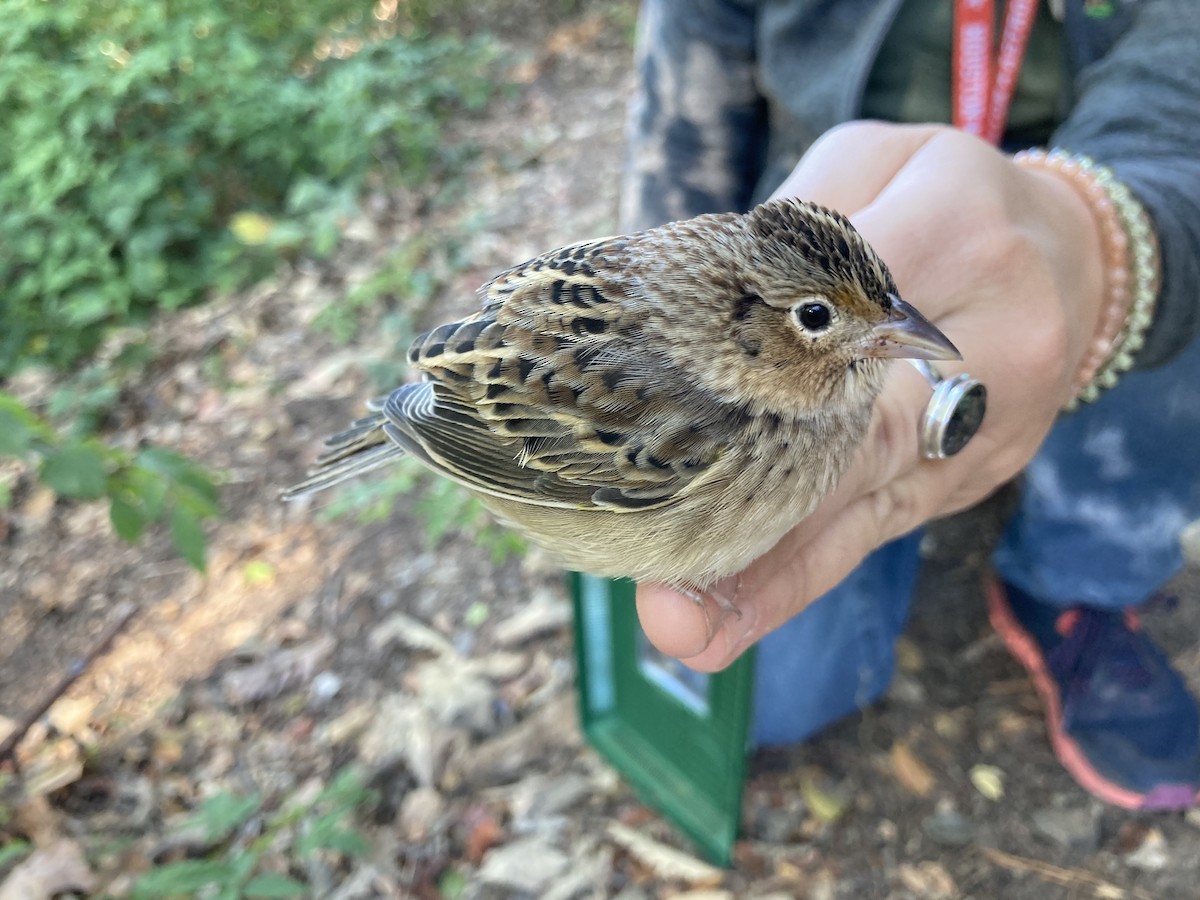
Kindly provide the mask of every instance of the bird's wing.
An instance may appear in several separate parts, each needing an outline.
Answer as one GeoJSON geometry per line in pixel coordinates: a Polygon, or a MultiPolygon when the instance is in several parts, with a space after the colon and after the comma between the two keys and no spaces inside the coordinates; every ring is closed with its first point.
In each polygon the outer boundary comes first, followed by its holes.
{"type": "Polygon", "coordinates": [[[670,505],[680,499],[687,488],[705,475],[724,449],[687,425],[649,445],[628,435],[580,428],[566,416],[539,419],[524,418],[512,428],[483,416],[478,408],[457,398],[444,384],[424,382],[402,386],[391,394],[383,409],[387,437],[435,471],[470,488],[505,499],[546,506],[634,511],[670,505]]]}
{"type": "Polygon", "coordinates": [[[388,421],[384,429],[389,438],[437,472],[468,487],[499,497],[552,506],[578,507],[589,505],[592,490],[547,473],[528,469],[520,465],[521,440],[497,435],[471,406],[455,398],[442,386],[432,382],[404,385],[394,391],[385,404],[384,414],[388,421]]]}
{"type": "Polygon", "coordinates": [[[628,303],[630,293],[641,288],[621,258],[629,238],[614,238],[566,247],[505,272],[484,289],[484,309],[467,319],[442,326],[416,340],[409,354],[412,362],[427,373],[433,383],[406,386],[393,393],[384,407],[390,437],[436,470],[476,490],[504,498],[542,505],[631,511],[669,505],[710,477],[725,448],[714,423],[726,424],[730,411],[701,392],[644,341],[638,303],[628,303]]]}

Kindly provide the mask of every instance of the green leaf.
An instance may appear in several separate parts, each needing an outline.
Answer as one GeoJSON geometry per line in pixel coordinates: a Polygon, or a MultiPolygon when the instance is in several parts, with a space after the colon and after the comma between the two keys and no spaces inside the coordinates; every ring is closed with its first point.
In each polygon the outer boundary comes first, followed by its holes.
{"type": "Polygon", "coordinates": [[[22,456],[30,447],[34,438],[34,431],[9,411],[0,406],[0,456],[22,456]]]}
{"type": "Polygon", "coordinates": [[[438,883],[438,891],[444,900],[455,900],[464,895],[469,886],[469,880],[463,872],[456,868],[449,868],[442,875],[438,883]]]}
{"type": "Polygon", "coordinates": [[[110,520],[116,534],[123,540],[129,543],[136,543],[141,536],[147,524],[147,517],[143,511],[120,497],[113,495],[110,501],[110,520]]]}
{"type": "Polygon", "coordinates": [[[141,503],[148,521],[158,521],[164,514],[166,497],[169,485],[167,478],[159,473],[151,471],[136,463],[128,472],[129,486],[141,503]]]}
{"type": "Polygon", "coordinates": [[[210,475],[199,467],[189,465],[176,476],[177,482],[195,494],[196,498],[204,501],[205,506],[215,508],[219,498],[218,488],[210,475]]]}
{"type": "Polygon", "coordinates": [[[170,525],[172,543],[183,558],[198,571],[204,572],[206,557],[206,538],[198,518],[189,510],[182,506],[176,506],[171,510],[170,525]]]}
{"type": "Polygon", "coordinates": [[[262,807],[262,798],[258,793],[245,796],[238,796],[225,791],[208,798],[194,814],[195,820],[204,826],[209,842],[223,840],[236,828],[242,825],[262,807]]]}
{"type": "Polygon", "coordinates": [[[309,830],[296,843],[297,854],[304,856],[318,850],[331,850],[349,856],[364,856],[370,851],[370,845],[360,833],[339,824],[344,814],[338,812],[317,819],[311,825],[309,830]]]}
{"type": "Polygon", "coordinates": [[[155,354],[153,349],[148,342],[139,341],[131,343],[124,347],[112,361],[112,367],[120,369],[127,369],[144,366],[154,359],[155,354]]]}
{"type": "MultiPolygon", "coordinates": [[[[232,880],[236,886],[246,881],[258,866],[260,853],[253,849],[235,853],[229,861],[230,868],[233,876],[232,880]]],[[[235,891],[231,895],[231,900],[239,900],[241,894],[235,891]]]]}
{"type": "Polygon", "coordinates": [[[214,885],[223,886],[234,880],[235,873],[230,863],[214,860],[182,860],[152,870],[134,882],[133,897],[142,900],[160,900],[165,897],[194,894],[202,888],[214,885]]]}
{"type": "Polygon", "coordinates": [[[0,391],[0,456],[23,454],[36,440],[53,441],[55,436],[51,428],[13,396],[0,391]]]}
{"type": "Polygon", "coordinates": [[[274,567],[269,563],[263,560],[252,560],[243,565],[242,576],[248,586],[257,586],[269,583],[275,578],[276,573],[274,567]]]}
{"type": "Polygon", "coordinates": [[[281,898],[307,895],[310,891],[307,885],[281,874],[273,873],[265,873],[256,876],[248,881],[242,888],[243,895],[252,898],[281,898]]]}
{"type": "Polygon", "coordinates": [[[28,854],[32,848],[29,842],[21,840],[13,840],[0,847],[0,871],[4,870],[7,866],[28,854]]]}
{"type": "Polygon", "coordinates": [[[153,446],[144,449],[139,453],[136,461],[138,465],[147,470],[159,474],[169,476],[174,479],[188,467],[187,459],[166,448],[153,446]]]}
{"type": "Polygon", "coordinates": [[[490,610],[489,605],[481,601],[475,601],[467,610],[463,618],[464,623],[471,628],[477,628],[483,624],[488,618],[490,614],[490,610]]]}
{"type": "Polygon", "coordinates": [[[323,788],[316,799],[315,804],[330,804],[339,809],[348,810],[372,799],[372,792],[366,787],[363,772],[354,766],[346,766],[338,771],[332,781],[323,788]]]}
{"type": "Polygon", "coordinates": [[[44,459],[39,476],[42,482],[60,495],[82,500],[97,500],[105,494],[107,473],[104,456],[98,447],[87,444],[72,444],[54,451],[44,459]]]}
{"type": "Polygon", "coordinates": [[[243,277],[270,267],[282,237],[293,253],[332,248],[340,238],[337,223],[372,177],[413,182],[462,158],[444,139],[443,124],[455,111],[479,107],[496,90],[491,68],[497,54],[483,41],[433,37],[417,25],[430,19],[433,0],[401,5],[403,41],[380,40],[372,33],[370,16],[348,11],[345,0],[279,0],[244,4],[176,3],[166,15],[161,4],[71,2],[50,4],[3,0],[15,25],[0,30],[0,87],[8,128],[0,145],[0,272],[6,303],[0,315],[0,375],[31,355],[57,366],[69,365],[99,344],[108,328],[157,310],[199,300],[228,267],[212,265],[215,258],[237,248],[226,227],[230,209],[256,210],[269,220],[294,222],[292,237],[272,233],[257,260],[238,267],[243,277]],[[311,48],[334,33],[361,46],[350,59],[314,60],[311,48]]]}
{"type": "Polygon", "coordinates": [[[196,517],[201,518],[218,515],[218,490],[211,476],[201,468],[193,464],[181,455],[162,447],[151,447],[142,451],[137,458],[137,464],[148,472],[174,483],[183,491],[182,499],[196,517]]]}

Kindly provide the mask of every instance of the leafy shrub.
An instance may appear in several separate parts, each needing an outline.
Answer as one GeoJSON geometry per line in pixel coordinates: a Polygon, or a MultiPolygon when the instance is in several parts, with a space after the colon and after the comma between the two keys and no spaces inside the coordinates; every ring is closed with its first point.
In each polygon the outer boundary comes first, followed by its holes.
{"type": "Polygon", "coordinates": [[[226,898],[307,897],[314,893],[309,885],[282,872],[266,869],[261,865],[268,856],[278,857],[281,848],[294,869],[302,869],[304,860],[318,853],[361,858],[371,847],[355,825],[355,817],[376,801],[373,793],[364,786],[361,776],[352,769],[344,769],[313,799],[293,801],[274,813],[265,813],[263,798],[257,794],[245,796],[222,792],[209,797],[192,815],[182,830],[199,829],[213,849],[205,858],[181,860],[164,864],[139,877],[132,890],[134,899],[200,895],[226,898]]]}
{"type": "MultiPolygon", "coordinates": [[[[201,522],[217,515],[217,488],[208,474],[179,455],[163,448],[148,447],[134,453],[107,447],[98,439],[85,433],[62,435],[11,396],[0,391],[0,456],[38,457],[38,479],[61,497],[82,501],[108,499],[112,529],[123,539],[135,543],[150,523],[168,522],[173,545],[183,558],[197,569],[204,569],[206,541],[201,522]]],[[[0,484],[0,507],[10,500],[0,484]]]]}
{"type": "MultiPolygon", "coordinates": [[[[440,123],[452,108],[481,106],[489,94],[487,43],[450,36],[434,37],[395,17],[398,4],[360,0],[66,0],[0,0],[0,274],[0,380],[29,361],[69,368],[95,350],[109,328],[202,299],[208,290],[234,288],[265,272],[281,253],[328,254],[338,243],[341,224],[369,183],[427,179],[445,160],[440,123]]],[[[41,416],[0,392],[0,456],[35,457],[41,482],[68,499],[108,499],[113,527],[121,537],[135,541],[149,523],[166,521],[180,553],[197,567],[204,563],[202,520],[217,513],[212,478],[175,454],[150,447],[134,454],[109,448],[94,437],[100,409],[115,400],[115,381],[94,364],[77,374],[41,416]]]]}
{"type": "Polygon", "coordinates": [[[341,487],[335,499],[322,509],[322,518],[332,520],[351,515],[363,523],[384,521],[392,515],[399,500],[404,498],[412,510],[422,521],[428,546],[435,547],[442,538],[452,533],[464,534],[471,539],[497,564],[526,552],[527,545],[519,533],[499,523],[480,501],[458,484],[430,472],[409,456],[403,456],[389,469],[386,477],[366,478],[349,482],[341,487]]]}
{"type": "Polygon", "coordinates": [[[253,0],[227,4],[211,0],[0,0],[0,221],[0,377],[26,359],[66,366],[95,348],[106,326],[196,301],[211,287],[228,288],[259,274],[280,250],[326,253],[336,244],[339,223],[373,173],[411,180],[425,178],[440,160],[440,118],[453,105],[478,106],[488,94],[486,45],[453,37],[390,34],[396,25],[379,22],[365,0],[253,0]]]}

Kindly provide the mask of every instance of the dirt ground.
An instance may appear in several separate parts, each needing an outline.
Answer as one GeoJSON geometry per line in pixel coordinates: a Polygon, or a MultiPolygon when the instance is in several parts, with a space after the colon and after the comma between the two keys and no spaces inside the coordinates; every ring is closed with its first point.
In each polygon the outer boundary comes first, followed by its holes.
{"type": "MultiPolygon", "coordinates": [[[[36,706],[129,608],[138,613],[25,736],[12,763],[0,763],[0,844],[29,840],[28,861],[54,848],[58,865],[15,888],[13,862],[0,863],[0,898],[128,895],[138,875],[173,860],[256,852],[263,870],[290,874],[319,897],[665,897],[958,898],[1183,900],[1200,896],[1200,815],[1134,815],[1094,803],[1057,767],[1044,737],[1036,695],[987,626],[977,581],[1002,503],[938,525],[927,542],[926,567],[895,685],[886,700],[802,747],[755,757],[746,790],[742,835],[730,870],[709,867],[582,742],[575,720],[569,608],[561,574],[537,554],[496,563],[468,536],[451,533],[431,545],[421,513],[402,497],[390,518],[367,524],[276,501],[277,491],[305,468],[323,435],[344,423],[370,391],[365,364],[398,351],[380,344],[338,345],[311,324],[319,312],[373,274],[415,234],[465,234],[461,266],[418,325],[464,311],[487,275],[546,248],[614,230],[633,14],[629,3],[595,2],[541,17],[516,4],[511,21],[496,22],[514,83],[482,116],[453,124],[453,139],[473,146],[458,190],[378,198],[334,264],[290,266],[256,290],[172,317],[155,327],[161,357],[125,393],[114,440],[166,443],[226,473],[223,521],[211,529],[211,561],[202,577],[174,558],[161,536],[133,549],[108,536],[105,508],[60,505],[13,469],[14,505],[0,514],[0,736],[36,706]],[[318,793],[347,765],[362,771],[376,795],[355,813],[366,847],[352,853],[300,854],[296,826],[271,831],[269,811],[318,793]],[[198,837],[179,824],[209,797],[232,794],[261,796],[264,809],[221,843],[198,837]]],[[[1145,619],[1200,689],[1200,573],[1190,571],[1145,619]]],[[[33,378],[16,385],[33,397],[46,387],[33,378]]]]}

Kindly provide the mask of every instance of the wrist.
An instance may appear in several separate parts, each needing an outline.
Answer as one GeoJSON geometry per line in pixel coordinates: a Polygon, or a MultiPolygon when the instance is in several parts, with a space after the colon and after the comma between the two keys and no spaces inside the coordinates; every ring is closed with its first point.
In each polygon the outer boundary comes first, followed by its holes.
{"type": "MultiPolygon", "coordinates": [[[[1111,171],[1082,156],[1073,156],[1063,151],[1028,150],[1015,155],[1014,164],[1056,179],[1069,185],[1088,209],[1100,246],[1089,257],[1102,265],[1102,284],[1092,335],[1076,371],[1066,410],[1074,409],[1080,402],[1093,402],[1103,390],[1113,387],[1121,375],[1132,367],[1134,355],[1140,350],[1152,319],[1158,290],[1159,267],[1157,243],[1145,209],[1111,171]]],[[[1093,289],[1086,296],[1097,296],[1093,289]]]]}

